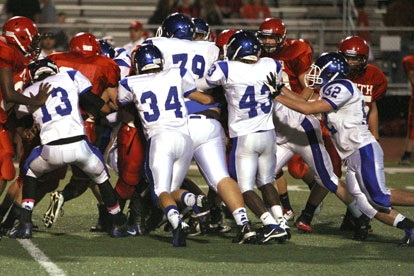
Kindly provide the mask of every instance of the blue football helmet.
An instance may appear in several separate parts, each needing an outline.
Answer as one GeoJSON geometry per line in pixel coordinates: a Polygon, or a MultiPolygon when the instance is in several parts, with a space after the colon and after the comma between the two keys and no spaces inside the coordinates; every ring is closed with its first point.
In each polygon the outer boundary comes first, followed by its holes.
{"type": "Polygon", "coordinates": [[[31,80],[34,82],[44,79],[43,75],[45,74],[46,76],[53,75],[57,74],[59,71],[59,69],[55,62],[54,62],[47,57],[42,59],[36,60],[28,64],[28,68],[31,80]]]}
{"type": "Polygon", "coordinates": [[[229,60],[243,59],[248,60],[256,61],[259,59],[261,52],[261,46],[260,42],[256,36],[252,33],[248,31],[240,30],[235,33],[229,38],[226,49],[226,55],[229,60]]]}
{"type": "Polygon", "coordinates": [[[334,52],[327,52],[329,53],[324,53],[311,65],[310,70],[305,76],[305,80],[307,87],[312,88],[316,88],[321,87],[332,81],[336,79],[346,79],[347,75],[349,71],[349,66],[347,61],[345,57],[338,53],[334,52]]]}
{"type": "Polygon", "coordinates": [[[192,20],[195,26],[195,32],[196,36],[198,36],[202,37],[202,40],[207,41],[211,40],[210,39],[210,28],[208,23],[202,19],[200,18],[192,18],[192,20]]]}
{"type": "Polygon", "coordinates": [[[106,40],[100,39],[99,42],[101,49],[102,55],[104,55],[112,59],[116,56],[116,52],[113,46],[108,42],[106,40]]]}
{"type": "Polygon", "coordinates": [[[156,36],[158,37],[177,38],[182,39],[193,40],[195,32],[195,26],[191,19],[187,16],[183,14],[179,13],[175,13],[170,15],[163,21],[162,25],[158,28],[156,36]]]}
{"type": "Polygon", "coordinates": [[[156,69],[161,69],[162,71],[164,62],[163,60],[163,56],[160,50],[154,45],[149,44],[145,44],[141,46],[140,46],[135,53],[134,60],[134,65],[135,71],[139,73],[140,74],[144,73],[149,70],[156,69]]]}

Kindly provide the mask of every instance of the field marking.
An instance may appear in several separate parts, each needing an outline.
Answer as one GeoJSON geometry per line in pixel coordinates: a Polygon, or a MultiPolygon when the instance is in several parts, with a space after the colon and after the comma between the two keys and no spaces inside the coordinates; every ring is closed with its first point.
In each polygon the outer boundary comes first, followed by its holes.
{"type": "Polygon", "coordinates": [[[61,269],[48,258],[35,244],[33,244],[31,240],[27,239],[17,239],[17,240],[29,253],[34,259],[37,262],[52,276],[65,276],[65,272],[61,269]]]}
{"type": "MultiPolygon", "coordinates": [[[[414,173],[414,167],[407,168],[407,167],[388,167],[384,168],[385,173],[391,174],[402,173],[414,173]]],[[[198,170],[198,169],[197,165],[193,164],[190,165],[190,170],[198,170]]],[[[347,171],[343,168],[342,167],[342,172],[346,172],[347,171]]],[[[286,167],[282,168],[286,170],[288,168],[286,167]]]]}

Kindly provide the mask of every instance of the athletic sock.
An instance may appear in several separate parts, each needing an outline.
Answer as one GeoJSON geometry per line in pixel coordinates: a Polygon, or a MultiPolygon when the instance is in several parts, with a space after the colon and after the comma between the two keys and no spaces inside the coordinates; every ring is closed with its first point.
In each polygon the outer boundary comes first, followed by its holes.
{"type": "Polygon", "coordinates": [[[270,208],[271,210],[271,212],[273,216],[276,220],[280,220],[278,219],[283,218],[283,213],[282,209],[280,205],[274,205],[270,208]]]}
{"type": "Polygon", "coordinates": [[[237,225],[241,226],[248,223],[249,221],[247,215],[246,209],[243,207],[236,209],[232,214],[235,220],[237,225]]]}
{"type": "Polygon", "coordinates": [[[303,213],[304,213],[311,219],[312,219],[315,211],[317,207],[318,206],[313,205],[308,202],[307,203],[304,210],[303,209],[303,213]]]}
{"type": "Polygon", "coordinates": [[[272,215],[268,212],[263,213],[260,217],[261,222],[262,220],[263,225],[271,225],[271,224],[275,225],[277,224],[275,220],[272,215]]]}
{"type": "Polygon", "coordinates": [[[181,219],[177,206],[172,205],[165,207],[165,213],[169,222],[170,222],[174,230],[175,229],[176,229],[181,221],[181,219]]]}
{"type": "Polygon", "coordinates": [[[414,227],[414,221],[411,220],[399,214],[396,218],[393,224],[395,226],[400,229],[404,229],[402,230],[409,229],[413,229],[414,227]],[[396,223],[397,219],[400,220],[400,221],[396,223]]]}
{"type": "Polygon", "coordinates": [[[181,197],[181,202],[185,205],[189,207],[193,207],[196,203],[197,199],[197,196],[195,194],[188,192],[184,192],[181,197]]]}
{"type": "Polygon", "coordinates": [[[0,222],[1,224],[1,220],[5,215],[9,209],[10,207],[7,208],[0,206],[0,222]]]}
{"type": "Polygon", "coordinates": [[[310,191],[311,189],[312,191],[313,186],[317,185],[317,183],[315,179],[314,179],[309,183],[304,182],[307,184],[307,185],[310,191]]]}
{"type": "Polygon", "coordinates": [[[282,194],[279,195],[280,200],[282,205],[284,209],[291,210],[292,210],[292,209],[289,198],[288,193],[287,191],[286,193],[282,194]]]}
{"type": "Polygon", "coordinates": [[[348,207],[347,211],[348,213],[348,209],[349,210],[354,218],[359,218],[362,214],[362,213],[358,207],[357,204],[356,200],[354,200],[354,201],[350,203],[347,207],[348,207]]]}

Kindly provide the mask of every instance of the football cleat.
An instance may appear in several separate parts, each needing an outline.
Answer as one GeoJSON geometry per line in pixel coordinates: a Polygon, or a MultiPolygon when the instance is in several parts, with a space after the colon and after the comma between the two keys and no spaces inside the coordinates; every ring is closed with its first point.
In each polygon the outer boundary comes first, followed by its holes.
{"type": "Polygon", "coordinates": [[[269,224],[264,226],[258,230],[258,234],[257,241],[258,244],[267,244],[274,240],[287,236],[287,233],[281,226],[273,224],[269,224]]]}
{"type": "Polygon", "coordinates": [[[33,227],[31,223],[26,223],[28,224],[22,223],[21,222],[16,226],[14,227],[10,230],[9,237],[15,239],[31,239],[32,237],[32,229],[33,227]]]}
{"type": "Polygon", "coordinates": [[[47,210],[44,215],[43,221],[45,225],[47,228],[51,228],[56,221],[60,213],[62,213],[61,215],[63,216],[63,211],[62,207],[64,203],[64,198],[61,192],[57,191],[57,192],[52,193],[50,197],[50,204],[47,210]]]}
{"type": "Polygon", "coordinates": [[[173,234],[173,246],[176,247],[185,247],[186,245],[186,238],[189,233],[190,229],[189,225],[183,221],[181,221],[175,230],[174,228],[172,232],[173,234]]]}
{"type": "Polygon", "coordinates": [[[140,235],[142,235],[145,231],[145,217],[148,211],[145,205],[142,197],[136,194],[135,196],[135,193],[133,197],[130,201],[129,206],[129,210],[128,219],[127,219],[129,227],[135,227],[137,228],[140,235]]]}
{"type": "Polygon", "coordinates": [[[206,196],[202,195],[198,195],[196,200],[196,204],[193,207],[193,208],[195,215],[199,222],[201,232],[203,233],[207,233],[210,220],[210,208],[208,200],[206,196]]]}
{"type": "Polygon", "coordinates": [[[401,159],[399,163],[399,165],[403,166],[407,166],[411,164],[411,163],[410,159],[401,159]]]}
{"type": "Polygon", "coordinates": [[[298,218],[295,223],[296,228],[299,230],[304,233],[310,233],[312,232],[311,223],[311,218],[306,214],[302,212],[302,213],[298,218]]]}
{"type": "Polygon", "coordinates": [[[367,239],[369,230],[370,218],[364,214],[363,214],[358,218],[357,217],[356,222],[354,232],[353,239],[359,241],[363,241],[367,239]]]}
{"type": "Polygon", "coordinates": [[[277,221],[280,227],[284,229],[286,232],[287,233],[286,238],[288,241],[291,237],[291,230],[286,219],[284,218],[282,218],[278,221],[277,221]]]}
{"type": "Polygon", "coordinates": [[[130,229],[127,224],[124,224],[119,226],[117,225],[113,226],[111,230],[109,231],[109,235],[114,238],[119,238],[132,236],[136,236],[137,234],[138,233],[131,228],[132,229],[130,229]],[[131,232],[128,232],[129,231],[131,232]]]}
{"type": "Polygon", "coordinates": [[[351,212],[347,209],[346,213],[343,218],[340,228],[341,231],[354,231],[356,223],[355,222],[355,218],[352,216],[351,212]]]}
{"type": "Polygon", "coordinates": [[[109,231],[111,226],[110,217],[107,209],[105,205],[101,204],[97,204],[98,210],[98,219],[96,225],[91,227],[90,231],[93,232],[105,232],[109,231]]]}
{"type": "Polygon", "coordinates": [[[232,242],[234,243],[243,244],[256,243],[256,237],[257,239],[256,233],[252,228],[250,222],[246,224],[245,224],[242,226],[238,226],[239,230],[237,235],[233,238],[232,242]]]}
{"type": "Polygon", "coordinates": [[[128,225],[127,229],[126,231],[128,236],[136,236],[143,235],[143,232],[141,232],[138,226],[134,225],[128,225]]]}
{"type": "Polygon", "coordinates": [[[414,229],[405,229],[405,235],[401,241],[400,241],[398,245],[400,246],[404,246],[413,247],[414,245],[414,229]]]}
{"type": "Polygon", "coordinates": [[[293,221],[295,217],[295,215],[293,211],[294,210],[284,209],[283,210],[283,217],[284,217],[286,221],[293,221]]]}
{"type": "Polygon", "coordinates": [[[220,207],[212,207],[210,210],[210,223],[208,227],[209,228],[208,231],[210,233],[227,233],[231,231],[231,227],[227,225],[223,225],[223,223],[221,209],[220,207]]]}

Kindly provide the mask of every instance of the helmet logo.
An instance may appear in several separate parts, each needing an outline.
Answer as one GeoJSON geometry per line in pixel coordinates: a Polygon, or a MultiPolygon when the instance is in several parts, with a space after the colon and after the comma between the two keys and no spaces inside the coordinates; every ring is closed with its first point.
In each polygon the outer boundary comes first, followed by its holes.
{"type": "Polygon", "coordinates": [[[83,45],[83,50],[86,51],[92,51],[93,50],[92,46],[88,45],[83,45]]]}

